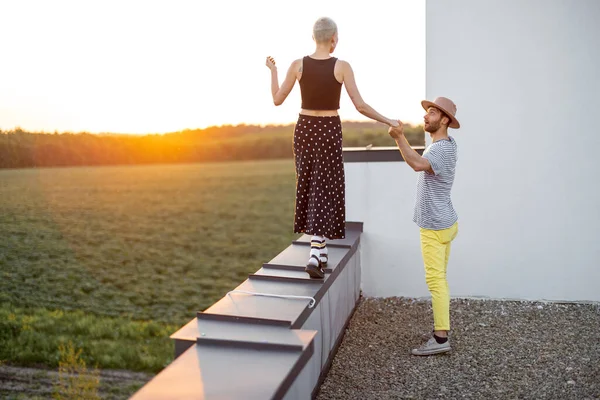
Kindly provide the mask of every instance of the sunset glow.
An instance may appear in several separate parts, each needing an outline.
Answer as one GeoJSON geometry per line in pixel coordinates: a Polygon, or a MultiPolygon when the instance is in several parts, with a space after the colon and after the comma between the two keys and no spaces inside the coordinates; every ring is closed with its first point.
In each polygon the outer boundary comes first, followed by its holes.
{"type": "MultiPolygon", "coordinates": [[[[354,69],[359,89],[367,102],[387,116],[419,124],[423,113],[418,102],[424,97],[425,58],[424,1],[391,1],[375,0],[359,7],[347,2],[308,0],[296,6],[269,0],[208,2],[200,1],[24,1],[0,2],[0,34],[3,38],[3,63],[0,75],[0,129],[7,130],[17,126],[30,131],[72,131],[138,133],[166,132],[214,125],[248,123],[254,124],[289,123],[295,121],[300,105],[298,84],[282,107],[275,107],[271,101],[268,70],[263,63],[269,54],[276,59],[281,80],[291,61],[313,52],[311,29],[315,19],[323,15],[331,16],[338,23],[340,40],[335,56],[350,62],[354,69]]],[[[354,108],[343,90],[340,114],[343,119],[366,120],[354,108]]]]}

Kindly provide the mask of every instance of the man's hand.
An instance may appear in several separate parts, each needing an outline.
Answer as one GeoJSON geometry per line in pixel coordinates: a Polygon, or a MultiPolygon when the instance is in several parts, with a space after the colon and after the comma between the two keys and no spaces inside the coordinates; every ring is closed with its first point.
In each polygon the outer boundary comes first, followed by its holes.
{"type": "Polygon", "coordinates": [[[403,124],[399,119],[398,122],[398,126],[388,128],[388,133],[392,138],[397,139],[401,138],[403,135],[403,124]]]}
{"type": "Polygon", "coordinates": [[[269,55],[266,59],[266,65],[270,70],[274,70],[272,69],[276,68],[276,64],[274,59],[271,57],[269,55]]]}

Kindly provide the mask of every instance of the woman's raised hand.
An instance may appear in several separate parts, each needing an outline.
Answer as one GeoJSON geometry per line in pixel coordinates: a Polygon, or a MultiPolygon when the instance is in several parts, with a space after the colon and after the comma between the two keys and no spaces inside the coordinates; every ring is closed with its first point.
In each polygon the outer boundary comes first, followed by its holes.
{"type": "Polygon", "coordinates": [[[395,122],[399,123],[398,124],[397,126],[392,126],[388,129],[388,133],[391,137],[395,139],[399,139],[403,134],[403,123],[399,120],[395,122]]]}
{"type": "Polygon", "coordinates": [[[275,60],[270,56],[269,55],[266,59],[266,66],[271,70],[272,70],[277,67],[276,66],[275,60]]]}

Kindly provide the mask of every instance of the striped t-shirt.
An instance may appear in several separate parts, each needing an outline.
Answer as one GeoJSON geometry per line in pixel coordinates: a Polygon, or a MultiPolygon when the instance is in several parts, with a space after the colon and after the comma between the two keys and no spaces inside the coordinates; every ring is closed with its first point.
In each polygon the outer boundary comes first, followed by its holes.
{"type": "Polygon", "coordinates": [[[419,227],[432,230],[440,230],[449,228],[457,221],[458,217],[453,207],[451,199],[451,190],[455,175],[455,169],[457,158],[457,145],[453,137],[446,139],[438,140],[426,148],[423,155],[430,163],[434,173],[420,172],[418,178],[416,199],[413,220],[419,227]]]}

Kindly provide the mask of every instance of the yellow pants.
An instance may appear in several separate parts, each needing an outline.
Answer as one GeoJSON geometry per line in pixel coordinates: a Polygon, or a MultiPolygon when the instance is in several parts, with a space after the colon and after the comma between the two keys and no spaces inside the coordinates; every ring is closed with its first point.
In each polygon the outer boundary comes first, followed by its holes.
{"type": "Polygon", "coordinates": [[[425,270],[426,282],[432,297],[432,304],[435,330],[450,330],[450,319],[449,310],[450,296],[446,274],[451,245],[452,240],[458,235],[458,223],[456,223],[448,229],[438,230],[420,229],[421,241],[421,246],[423,257],[425,270]]]}

